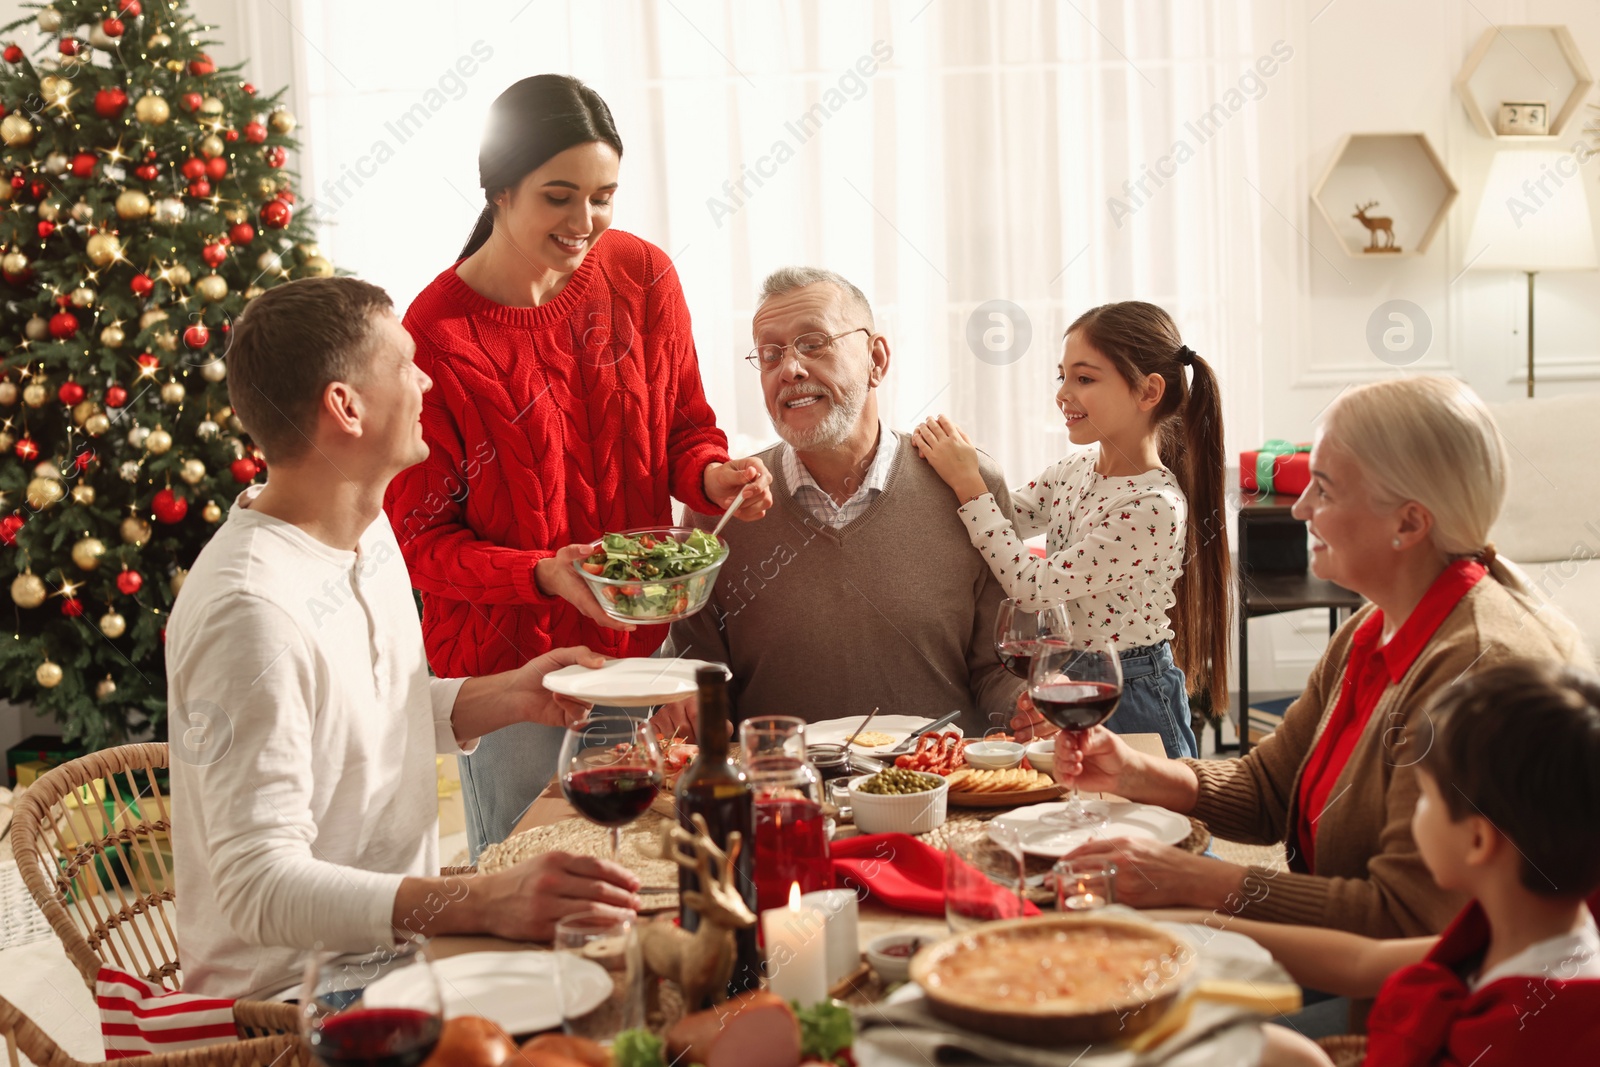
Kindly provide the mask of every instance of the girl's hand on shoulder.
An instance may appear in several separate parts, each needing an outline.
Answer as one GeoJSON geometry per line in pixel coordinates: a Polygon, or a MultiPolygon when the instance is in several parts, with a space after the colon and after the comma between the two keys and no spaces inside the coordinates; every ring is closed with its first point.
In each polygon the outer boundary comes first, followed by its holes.
{"type": "Polygon", "coordinates": [[[981,476],[977,451],[969,436],[944,415],[924,421],[911,435],[919,454],[952,489],[963,505],[990,491],[981,476]]]}

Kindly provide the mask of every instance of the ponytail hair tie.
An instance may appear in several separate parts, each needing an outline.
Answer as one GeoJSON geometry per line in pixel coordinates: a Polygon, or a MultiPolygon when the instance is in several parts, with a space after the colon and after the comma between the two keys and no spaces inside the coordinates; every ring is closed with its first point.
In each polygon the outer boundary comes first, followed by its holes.
{"type": "Polygon", "coordinates": [[[1174,357],[1179,364],[1185,366],[1192,366],[1197,354],[1190,347],[1185,344],[1179,348],[1174,357]]]}
{"type": "Polygon", "coordinates": [[[1494,544],[1491,540],[1475,556],[1476,560],[1487,569],[1492,570],[1497,557],[1497,552],[1494,544]]]}

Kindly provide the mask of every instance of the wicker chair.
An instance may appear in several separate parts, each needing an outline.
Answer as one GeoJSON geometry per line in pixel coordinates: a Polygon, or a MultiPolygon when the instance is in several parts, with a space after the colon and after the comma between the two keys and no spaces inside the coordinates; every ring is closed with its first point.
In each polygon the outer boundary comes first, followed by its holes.
{"type": "MultiPolygon", "coordinates": [[[[260,1017],[257,1005],[242,1001],[235,1004],[234,1013],[240,1041],[214,1044],[194,1049],[118,1060],[119,1067],[291,1067],[312,1067],[313,1062],[305,1045],[294,1032],[260,1036],[277,1023],[274,1019],[260,1017]]],[[[104,1067],[91,1061],[80,1061],[64,1051],[30,1019],[4,998],[0,998],[0,1034],[4,1034],[10,1067],[17,1067],[19,1051],[38,1067],[104,1067]]]]}

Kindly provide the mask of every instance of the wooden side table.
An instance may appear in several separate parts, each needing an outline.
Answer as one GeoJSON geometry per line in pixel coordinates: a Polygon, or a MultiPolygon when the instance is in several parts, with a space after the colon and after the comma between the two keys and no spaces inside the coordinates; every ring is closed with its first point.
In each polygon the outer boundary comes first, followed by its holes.
{"type": "MultiPolygon", "coordinates": [[[[1328,608],[1330,637],[1338,628],[1341,611],[1353,611],[1364,602],[1360,595],[1311,574],[1304,555],[1305,524],[1291,515],[1293,496],[1242,493],[1237,524],[1238,555],[1235,568],[1238,580],[1239,755],[1247,754],[1251,746],[1249,711],[1249,620],[1255,617],[1311,608],[1328,608]],[[1298,554],[1292,550],[1296,542],[1300,547],[1298,554]],[[1257,548],[1252,551],[1252,532],[1257,548]],[[1278,549],[1263,553],[1262,548],[1278,549]]],[[[1217,728],[1218,750],[1222,749],[1219,724],[1217,728]]]]}

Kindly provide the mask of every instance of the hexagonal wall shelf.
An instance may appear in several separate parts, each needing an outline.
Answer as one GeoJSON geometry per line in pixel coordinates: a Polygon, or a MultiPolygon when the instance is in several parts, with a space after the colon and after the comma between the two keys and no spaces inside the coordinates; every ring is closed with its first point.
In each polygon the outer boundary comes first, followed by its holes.
{"type": "Polygon", "coordinates": [[[1595,83],[1569,31],[1564,25],[1492,26],[1480,38],[1455,80],[1455,87],[1475,128],[1484,136],[1511,141],[1551,140],[1562,134],[1595,83]],[[1543,135],[1500,133],[1496,124],[1502,104],[1543,104],[1549,132],[1543,135]]]}
{"type": "Polygon", "coordinates": [[[1424,254],[1459,191],[1423,133],[1364,133],[1346,135],[1311,197],[1348,255],[1372,261],[1424,254]]]}

